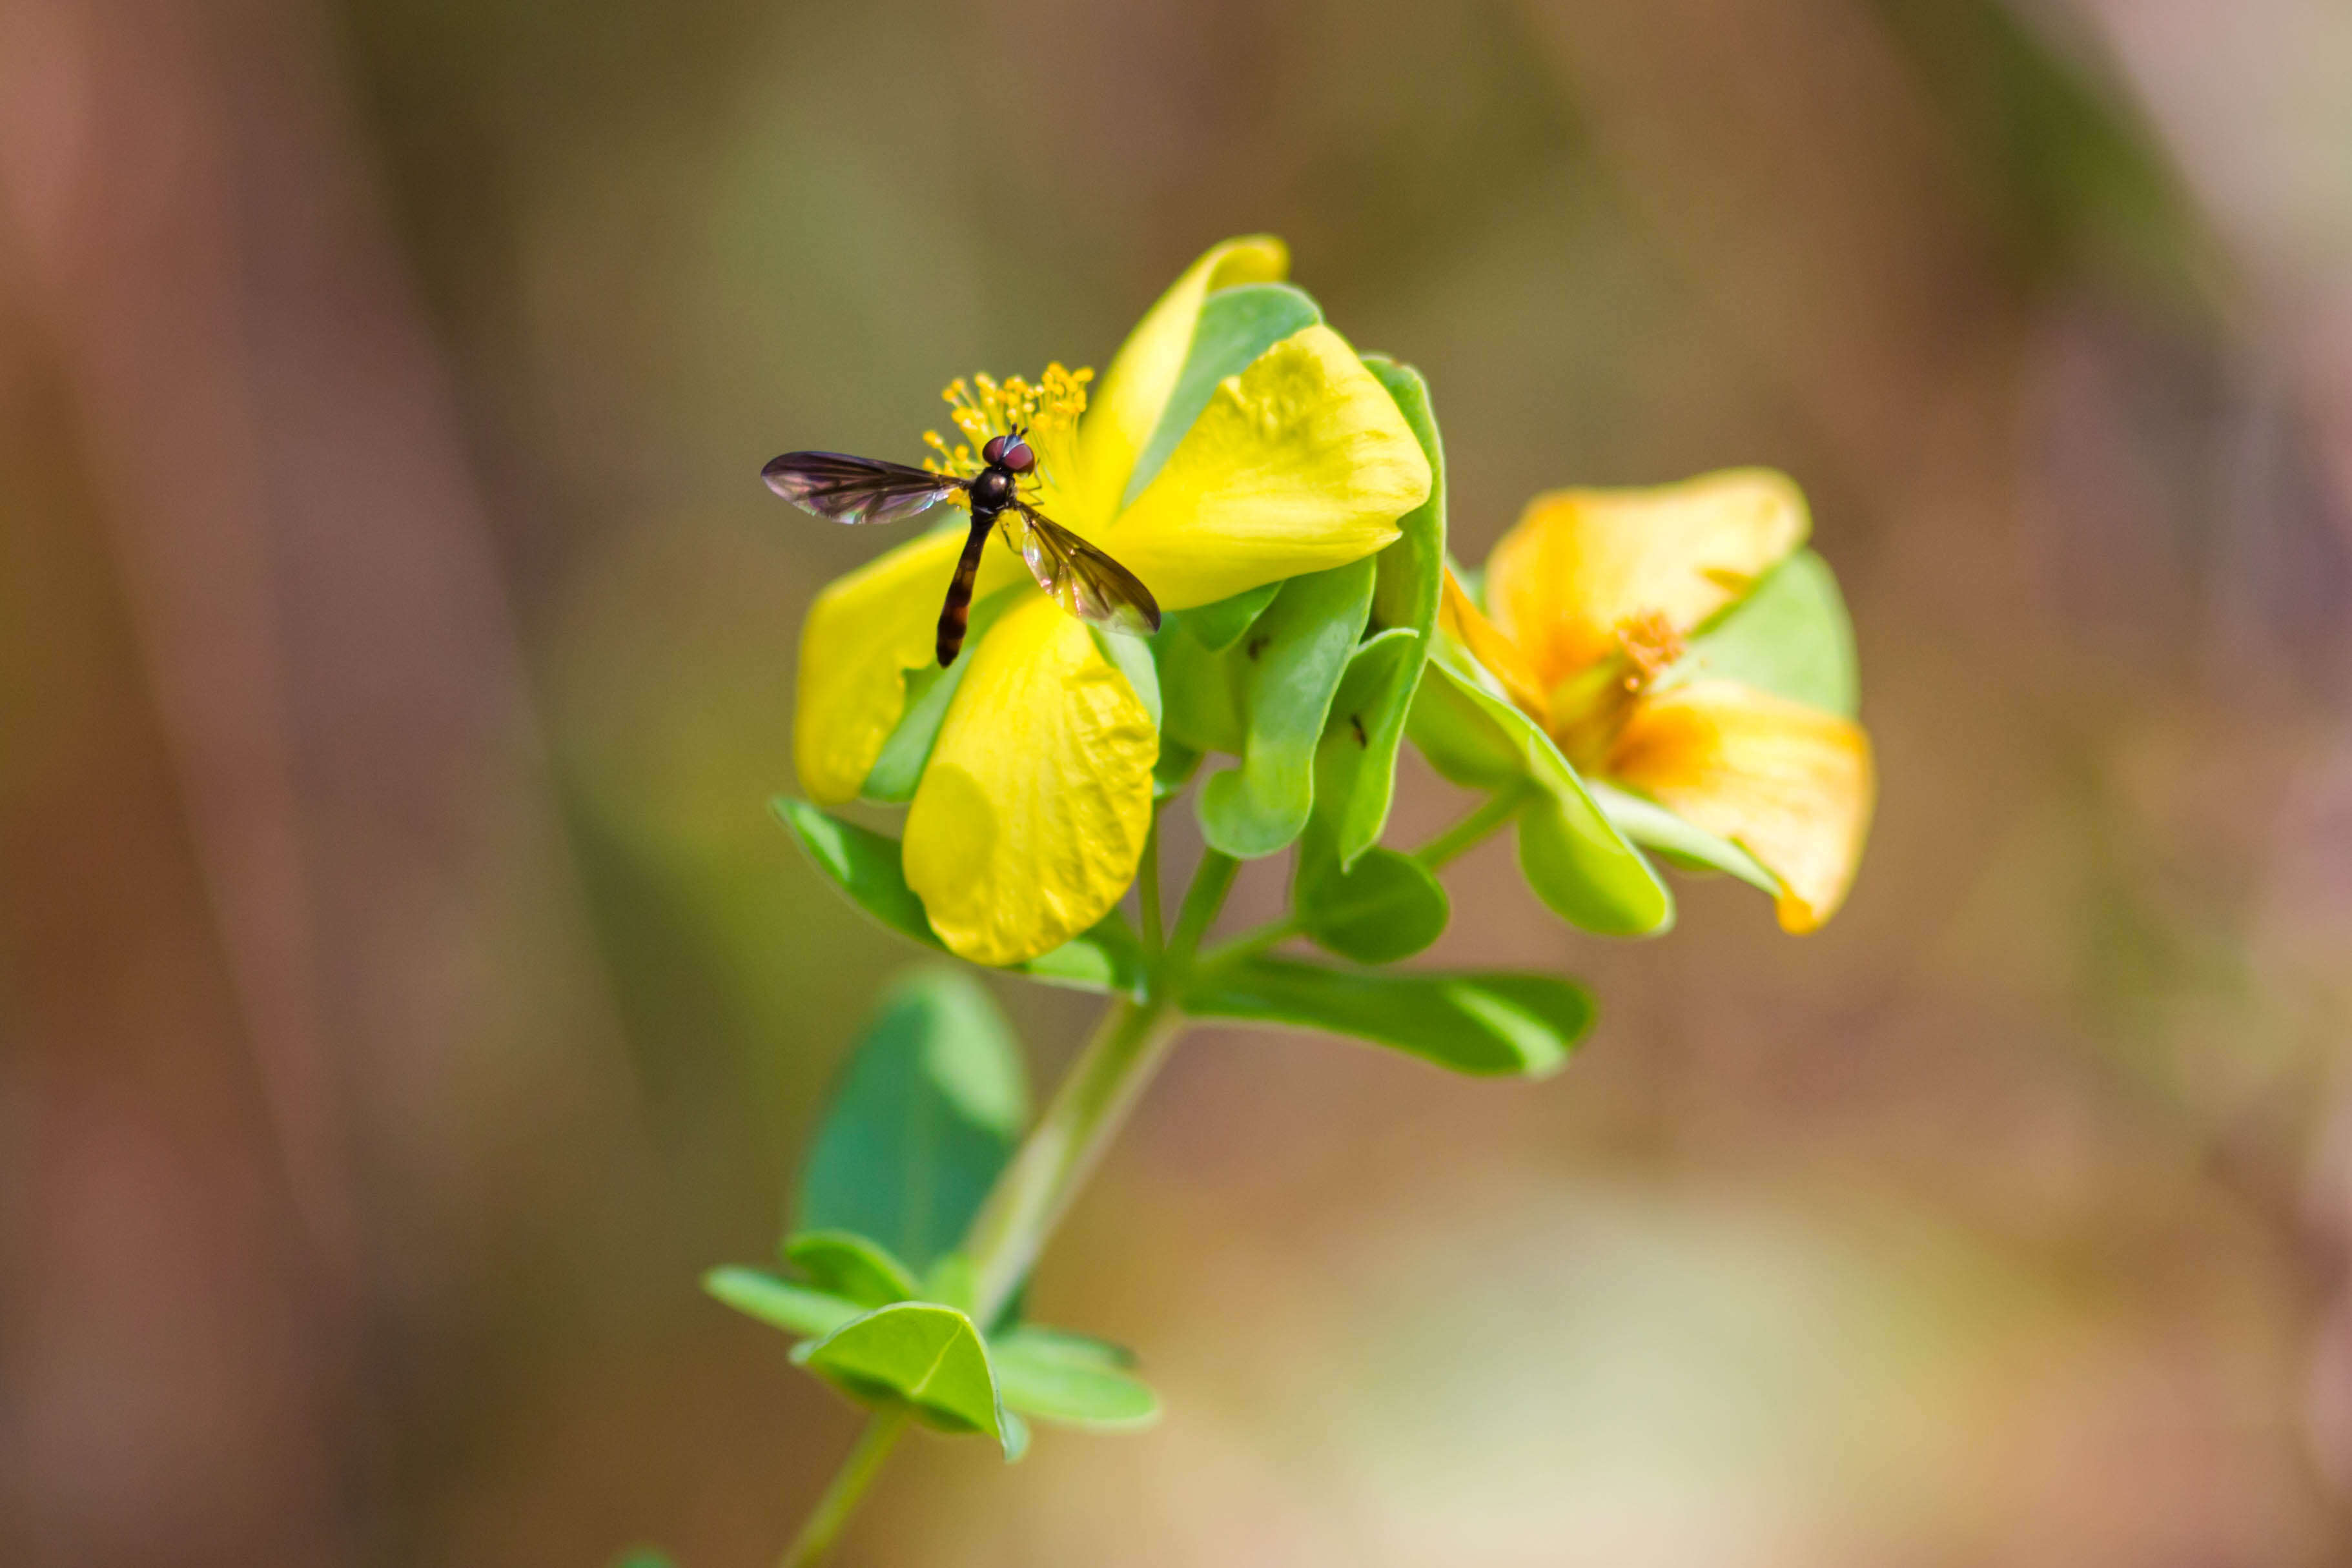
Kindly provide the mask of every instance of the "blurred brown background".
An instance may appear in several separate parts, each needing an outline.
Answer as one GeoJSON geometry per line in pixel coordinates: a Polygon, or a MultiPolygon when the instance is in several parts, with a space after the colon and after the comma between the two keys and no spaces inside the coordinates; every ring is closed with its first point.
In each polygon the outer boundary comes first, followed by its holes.
{"type": "MultiPolygon", "coordinates": [[[[1494,845],[1461,868],[1449,953],[1585,975],[1605,1020],[1581,1061],[1544,1085],[1474,1084],[1336,1041],[1221,1032],[1184,1049],[1045,1265],[1040,1311],[1140,1346],[1171,1415],[1139,1439],[1047,1435],[1008,1473],[975,1443],[913,1445],[849,1542],[848,1563],[988,1564],[2300,1564],[2352,1555],[2352,14],[2336,0],[1675,0],[1509,5],[411,0],[0,0],[0,1560],[12,1564],[593,1564],[646,1540],[701,1568],[771,1561],[855,1427],[762,1331],[698,1295],[703,1266],[764,1257],[815,1102],[876,985],[911,952],[847,912],[763,814],[788,773],[793,646],[808,596],[876,543],[790,513],[754,477],[774,450],[808,444],[911,457],[951,374],[1096,363],[1178,267],[1219,236],[1272,228],[1342,329],[1429,372],[1453,459],[1455,551],[1475,561],[1534,489],[1772,462],[1802,480],[1856,611],[1884,803],[1856,897],[1822,936],[1792,942],[1747,889],[1692,883],[1670,940],[1610,946],[1545,918],[1494,845]]],[[[1049,1072],[1088,1015],[1081,998],[1002,988],[1049,1072]]],[[[1395,826],[1410,842],[1461,804],[1413,765],[1395,826]]]]}

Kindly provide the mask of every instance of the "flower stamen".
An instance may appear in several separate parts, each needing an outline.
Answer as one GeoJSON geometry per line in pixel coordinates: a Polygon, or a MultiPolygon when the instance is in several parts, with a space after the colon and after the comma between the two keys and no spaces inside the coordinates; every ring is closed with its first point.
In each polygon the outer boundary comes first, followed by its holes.
{"type": "Polygon", "coordinates": [[[932,454],[922,465],[932,472],[971,477],[984,465],[978,454],[990,439],[1020,429],[1038,459],[1034,472],[1050,484],[1055,461],[1074,453],[1076,429],[1087,405],[1087,388],[1095,373],[1089,369],[1068,370],[1057,362],[1049,364],[1037,383],[1014,375],[1001,382],[985,372],[957,378],[943,390],[942,398],[950,407],[950,420],[965,441],[957,444],[935,430],[926,432],[922,439],[932,454]]]}
{"type": "Polygon", "coordinates": [[[1589,771],[1601,766],[1638,701],[1683,656],[1687,643],[1665,615],[1652,609],[1625,618],[1614,628],[1615,651],[1563,681],[1551,694],[1549,728],[1570,764],[1589,771]]]}

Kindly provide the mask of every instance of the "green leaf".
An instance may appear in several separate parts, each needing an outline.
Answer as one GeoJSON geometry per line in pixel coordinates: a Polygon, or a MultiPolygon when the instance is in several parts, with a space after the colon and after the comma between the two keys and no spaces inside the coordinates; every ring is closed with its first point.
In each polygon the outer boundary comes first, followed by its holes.
{"type": "Polygon", "coordinates": [[[1497,973],[1373,973],[1341,971],[1303,962],[1259,956],[1216,966],[1202,975],[1183,1005],[1193,1016],[1275,1023],[1339,1034],[1393,1048],[1465,1074],[1542,1076],[1557,1070],[1592,1021],[1592,1004],[1582,988],[1549,977],[1497,973]]]}
{"type": "Polygon", "coordinates": [[[793,1231],[847,1231],[878,1240],[916,1273],[956,1245],[1026,1124],[1029,1097],[1019,1048],[987,991],[963,972],[921,970],[893,986],[858,1041],[810,1152],[797,1197],[793,1231]]]}
{"type": "Polygon", "coordinates": [[[1738,845],[1696,826],[1654,801],[1600,781],[1588,781],[1587,789],[1612,822],[1627,837],[1685,868],[1726,873],[1777,897],[1780,886],[1771,873],[1738,845]]]}
{"type": "Polygon", "coordinates": [[[1181,627],[1206,651],[1220,653],[1240,640],[1277,595],[1282,584],[1277,580],[1181,613],[1181,627]]]}
{"type": "Polygon", "coordinates": [[[920,1292],[908,1269],[881,1245],[850,1230],[798,1231],[786,1239],[782,1249],[785,1258],[814,1288],[848,1300],[866,1309],[916,1298],[920,1292]]]}
{"type": "Polygon", "coordinates": [[[755,1319],[799,1338],[827,1334],[867,1310],[861,1303],[814,1288],[784,1281],[764,1271],[738,1266],[726,1266],[708,1270],[701,1281],[706,1291],[719,1301],[755,1319]]]}
{"type": "Polygon", "coordinates": [[[1378,554],[1370,623],[1383,632],[1360,648],[1347,683],[1333,706],[1331,725],[1347,728],[1359,743],[1352,766],[1317,779],[1318,810],[1336,820],[1335,848],[1341,867],[1349,867],[1381,837],[1392,797],[1396,758],[1434,635],[1442,594],[1446,516],[1444,456],[1424,382],[1417,371],[1379,356],[1363,361],[1391,393],[1425,452],[1433,475],[1432,493],[1423,506],[1398,520],[1402,537],[1378,554]],[[1385,651],[1370,659],[1366,651],[1377,647],[1385,651]]]}
{"type": "Polygon", "coordinates": [[[1192,756],[1213,751],[1238,756],[1244,747],[1246,731],[1241,678],[1248,666],[1224,651],[1213,651],[1183,630],[1192,611],[1173,615],[1152,642],[1163,700],[1162,751],[1172,742],[1192,756]]]}
{"type": "Polygon", "coordinates": [[[1010,1410],[1057,1424],[1098,1430],[1131,1430],[1152,1425],[1160,1416],[1160,1403],[1154,1390],[1115,1363],[1068,1352],[1060,1335],[1040,1334],[1024,1326],[995,1339],[989,1349],[1003,1402],[1010,1410]]]}
{"type": "Polygon", "coordinates": [[[1485,790],[1536,786],[1517,818],[1519,867],[1546,906],[1581,928],[1605,935],[1650,935],[1666,929],[1674,917],[1671,894],[1648,862],[1600,809],[1581,779],[1544,731],[1499,692],[1465,652],[1441,637],[1413,708],[1412,734],[1432,764],[1449,779],[1485,790]]]}
{"type": "Polygon", "coordinates": [[[1088,626],[1089,634],[1105,659],[1122,672],[1157,730],[1162,724],[1162,702],[1156,664],[1149,640],[1088,626]]]}
{"type": "Polygon", "coordinates": [[[1369,615],[1376,568],[1370,558],[1348,565],[1288,580],[1272,605],[1238,645],[1220,657],[1238,674],[1244,733],[1239,767],[1209,778],[1199,798],[1199,819],[1210,846],[1236,858],[1255,858],[1277,852],[1298,838],[1314,801],[1314,758],[1328,714],[1369,615]]]}
{"type": "Polygon", "coordinates": [[[1242,371],[1276,343],[1322,319],[1318,307],[1303,291],[1284,283],[1238,285],[1210,293],[1197,319],[1186,360],[1151,435],[1144,444],[1126,489],[1122,506],[1140,496],[1208,405],[1220,382],[1242,371]]]}
{"type": "MultiPolygon", "coordinates": [[[[887,927],[938,951],[946,951],[929,924],[919,899],[905,883],[898,840],[839,820],[805,802],[778,796],[771,805],[811,858],[861,909],[887,927]]],[[[1084,934],[1051,952],[1010,968],[1042,982],[1096,992],[1137,995],[1142,983],[1142,955],[1136,936],[1115,912],[1084,934]]]]}
{"type": "Polygon", "coordinates": [[[1328,949],[1363,963],[1388,963],[1423,950],[1442,935],[1450,915],[1449,900],[1436,879],[1412,859],[1374,846],[1348,871],[1339,853],[1345,813],[1328,803],[1345,800],[1365,766],[1394,766],[1370,761],[1373,744],[1357,709],[1388,681],[1392,661],[1418,641],[1409,630],[1393,627],[1358,645],[1317,749],[1316,805],[1301,840],[1293,883],[1293,905],[1308,935],[1328,949]]]}
{"type": "Polygon", "coordinates": [[[919,1422],[949,1433],[982,1433],[997,1437],[1011,1458],[1017,1447],[1006,1427],[985,1343],[969,1318],[959,1310],[934,1303],[908,1301],[879,1307],[794,1350],[793,1358],[864,1404],[902,1400],[919,1422]]]}
{"type": "MultiPolygon", "coordinates": [[[[932,663],[907,674],[905,707],[859,791],[863,799],[879,804],[903,805],[910,801],[925,768],[950,704],[972,660],[961,658],[944,669],[932,663]]],[[[1015,583],[991,594],[973,606],[964,644],[975,648],[997,618],[1019,600],[1024,585],[1015,583]]]]}
{"type": "Polygon", "coordinates": [[[1024,1354],[1068,1363],[1119,1370],[1131,1370],[1137,1364],[1136,1354],[1127,1347],[1096,1337],[1068,1330],[1024,1322],[992,1340],[992,1348],[1011,1343],[1018,1345],[1024,1354]]]}
{"type": "Polygon", "coordinates": [[[1308,936],[1326,949],[1359,963],[1375,965],[1394,962],[1426,949],[1443,935],[1450,916],[1449,898],[1434,875],[1410,856],[1376,845],[1345,873],[1328,858],[1302,852],[1294,888],[1294,905],[1308,936]]]}
{"type": "Polygon", "coordinates": [[[613,1560],[608,1568],[674,1568],[673,1560],[661,1551],[648,1547],[637,1547],[625,1550],[613,1560]]]}
{"type": "Polygon", "coordinates": [[[1859,680],[1853,630],[1832,571],[1821,557],[1808,549],[1793,554],[1738,602],[1694,637],[1685,654],[1664,676],[1669,685],[1702,678],[1729,679],[1851,719],[1858,711],[1859,680]]]}

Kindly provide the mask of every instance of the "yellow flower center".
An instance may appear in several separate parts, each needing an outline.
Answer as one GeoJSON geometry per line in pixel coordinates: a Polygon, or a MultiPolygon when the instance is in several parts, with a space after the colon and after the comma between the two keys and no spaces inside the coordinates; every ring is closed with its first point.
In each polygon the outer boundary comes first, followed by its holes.
{"type": "Polygon", "coordinates": [[[971,477],[984,465],[979,453],[988,441],[1019,428],[1036,457],[1035,476],[1040,485],[1057,489],[1066,487],[1075,458],[1076,428],[1087,405],[1087,387],[1095,375],[1091,369],[1067,370],[1057,362],[1049,364],[1037,383],[1014,375],[1001,382],[985,372],[955,379],[941,393],[951,409],[950,418],[965,442],[953,443],[935,430],[926,432],[922,439],[932,454],[922,465],[932,472],[971,477]]]}
{"type": "Polygon", "coordinates": [[[1652,609],[1620,621],[1613,632],[1615,646],[1612,653],[1569,677],[1550,693],[1549,727],[1570,764],[1587,772],[1601,768],[1638,701],[1685,653],[1685,641],[1664,614],[1652,609]]]}

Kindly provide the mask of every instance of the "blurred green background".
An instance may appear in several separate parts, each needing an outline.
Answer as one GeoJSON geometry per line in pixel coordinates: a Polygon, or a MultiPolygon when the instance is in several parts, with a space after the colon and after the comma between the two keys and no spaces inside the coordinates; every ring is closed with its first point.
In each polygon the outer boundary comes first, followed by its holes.
{"type": "MultiPolygon", "coordinates": [[[[589,1564],[646,1540],[701,1568],[771,1561],[855,1430],[855,1414],[784,1364],[784,1341],[698,1295],[701,1268],[767,1256],[823,1086],[880,981],[911,958],[803,866],[763,803],[787,787],[794,636],[811,593],[877,544],[789,511],[755,477],[774,451],[812,444],[911,459],[951,375],[1103,362],[1139,310],[1208,243],[1271,229],[1343,331],[1428,373],[1449,447],[1456,555],[1475,561],[1535,490],[1767,462],[1801,480],[1856,612],[1883,804],[1853,902],[1822,935],[1791,941],[1748,889],[1689,882],[1671,938],[1610,946],[1550,921],[1492,844],[1462,865],[1444,959],[1528,965],[1588,977],[1604,1011],[1584,1056],[1545,1084],[1474,1083],[1336,1041],[1218,1030],[1184,1047],[1041,1270],[1039,1312],[1139,1346],[1171,1414],[1138,1439],[1046,1435],[1013,1471],[977,1443],[912,1444],[848,1542],[848,1563],[1380,1565],[2295,1564],[2352,1554],[2352,15],[2330,0],[1580,0],[1568,4],[748,4],[741,0],[0,0],[0,1560],[23,1564],[589,1564]]],[[[1048,1074],[1088,1017],[1080,998],[1000,987],[1048,1074]]],[[[1393,833],[1411,842],[1462,802],[1410,762],[1393,833]]],[[[1280,894],[1261,867],[1235,900],[1245,917],[1280,894]]]]}

